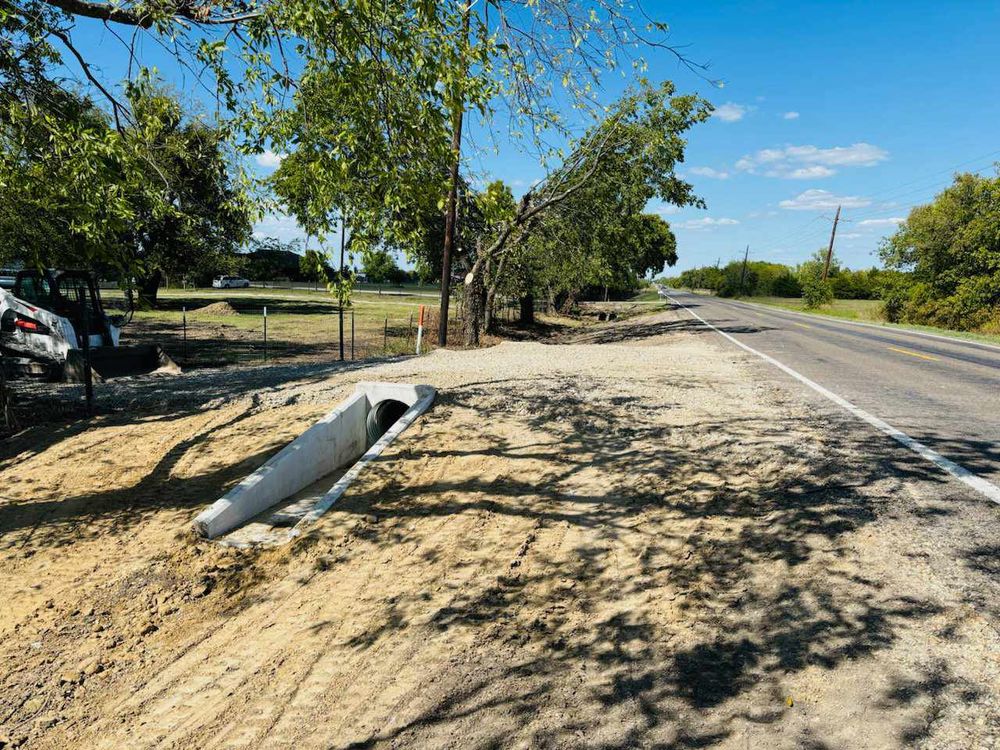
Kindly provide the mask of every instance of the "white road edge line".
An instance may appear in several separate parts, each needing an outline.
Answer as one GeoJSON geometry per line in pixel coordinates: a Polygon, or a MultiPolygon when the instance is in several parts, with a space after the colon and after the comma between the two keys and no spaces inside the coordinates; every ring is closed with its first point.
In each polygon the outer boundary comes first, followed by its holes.
{"type": "Polygon", "coordinates": [[[936,334],[888,325],[882,325],[815,314],[805,313],[793,310],[741,300],[730,300],[726,299],[721,301],[761,309],[779,316],[783,314],[793,315],[831,324],[841,324],[872,328],[886,332],[894,332],[939,340],[955,344],[963,344],[992,350],[1000,351],[1000,346],[975,340],[936,334]]]}
{"type": "Polygon", "coordinates": [[[855,405],[770,356],[752,348],[709,323],[695,312],[676,299],[670,298],[673,303],[681,307],[704,325],[743,349],[773,365],[873,427],[894,439],[949,474],[994,502],[1000,505],[1000,487],[975,474],[964,467],[946,458],[922,443],[877,417],[855,405]]]}

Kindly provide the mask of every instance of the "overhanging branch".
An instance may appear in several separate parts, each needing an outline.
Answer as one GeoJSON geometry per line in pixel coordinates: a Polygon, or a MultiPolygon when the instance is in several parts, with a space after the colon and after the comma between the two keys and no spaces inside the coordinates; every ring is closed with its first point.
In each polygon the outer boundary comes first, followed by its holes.
{"type": "MultiPolygon", "coordinates": [[[[60,9],[69,15],[85,17],[149,29],[156,20],[151,16],[132,8],[118,7],[103,3],[90,2],[90,0],[44,0],[47,4],[60,9]]],[[[263,12],[251,12],[235,15],[220,16],[211,14],[211,5],[200,5],[178,4],[170,10],[169,14],[202,25],[235,25],[260,17],[263,12]]]]}

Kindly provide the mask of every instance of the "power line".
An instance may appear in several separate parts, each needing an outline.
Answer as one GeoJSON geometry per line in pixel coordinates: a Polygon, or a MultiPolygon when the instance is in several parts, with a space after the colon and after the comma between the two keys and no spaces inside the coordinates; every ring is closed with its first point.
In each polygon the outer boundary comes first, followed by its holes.
{"type": "MultiPolygon", "coordinates": [[[[910,190],[899,191],[904,188],[923,182],[929,178],[946,173],[952,173],[964,166],[978,162],[984,159],[1000,155],[1000,149],[959,163],[948,168],[934,172],[896,186],[888,190],[869,196],[874,199],[896,199],[903,198],[930,190],[936,191],[946,187],[952,182],[936,180],[932,183],[920,186],[910,190]]],[[[771,246],[769,253],[776,253],[794,249],[801,243],[820,235],[821,229],[811,229],[810,224],[824,217],[818,215],[798,229],[779,237],[771,246]]],[[[862,221],[884,214],[896,213],[926,202],[927,197],[919,200],[903,204],[871,209],[853,215],[852,219],[840,219],[844,221],[862,221]]],[[[994,167],[994,162],[990,164],[967,172],[973,174],[979,174],[994,167]]],[[[838,206],[838,217],[840,211],[838,206]]]]}

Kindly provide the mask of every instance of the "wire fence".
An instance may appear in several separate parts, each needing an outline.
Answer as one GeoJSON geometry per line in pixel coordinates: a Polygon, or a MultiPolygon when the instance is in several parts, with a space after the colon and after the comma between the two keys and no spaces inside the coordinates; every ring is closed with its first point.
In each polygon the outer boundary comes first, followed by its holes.
{"type": "MultiPolygon", "coordinates": [[[[137,313],[123,332],[120,344],[157,344],[182,368],[262,365],[271,363],[348,361],[415,353],[420,322],[420,307],[404,314],[345,308],[343,312],[343,348],[341,352],[341,317],[339,308],[321,311],[283,310],[261,305],[240,305],[238,309],[226,302],[213,309],[190,309],[182,305],[179,310],[137,313]]],[[[435,348],[437,339],[438,311],[427,306],[424,310],[422,353],[435,348]]],[[[453,314],[452,325],[459,326],[461,321],[453,314]]]]}

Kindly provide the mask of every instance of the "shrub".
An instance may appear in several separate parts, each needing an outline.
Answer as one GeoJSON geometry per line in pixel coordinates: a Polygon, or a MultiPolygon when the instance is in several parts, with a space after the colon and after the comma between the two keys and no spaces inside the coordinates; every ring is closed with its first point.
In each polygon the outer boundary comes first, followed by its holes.
{"type": "Polygon", "coordinates": [[[808,309],[814,309],[826,304],[830,304],[834,299],[834,295],[832,283],[828,280],[824,280],[808,278],[804,281],[802,296],[808,309]]]}

